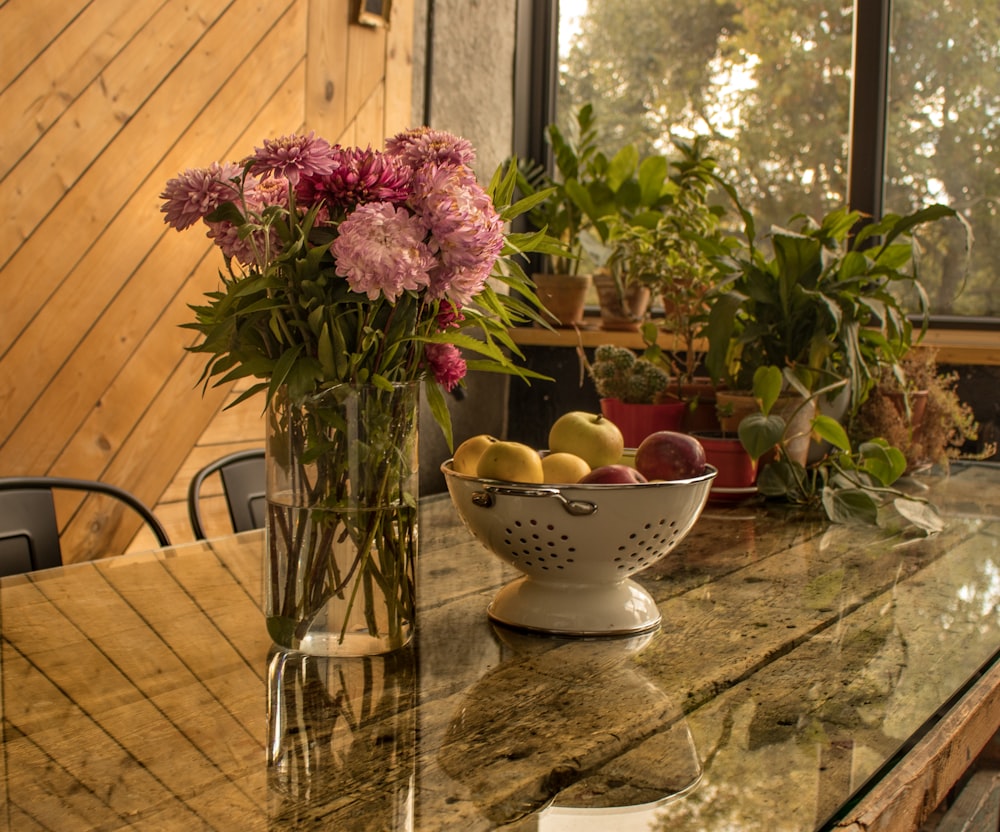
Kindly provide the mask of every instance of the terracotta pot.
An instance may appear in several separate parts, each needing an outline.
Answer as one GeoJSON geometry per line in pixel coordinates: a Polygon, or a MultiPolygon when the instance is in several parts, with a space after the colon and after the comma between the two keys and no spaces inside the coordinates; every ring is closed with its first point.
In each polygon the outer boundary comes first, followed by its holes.
{"type": "Polygon", "coordinates": [[[713,497],[723,498],[744,497],[755,491],[758,467],[737,437],[716,432],[694,432],[691,434],[700,441],[705,450],[707,462],[718,469],[718,474],[713,482],[711,493],[713,497]]]}
{"type": "MultiPolygon", "coordinates": [[[[800,407],[803,401],[801,397],[792,393],[780,395],[772,410],[772,414],[780,416],[786,421],[785,437],[789,458],[803,465],[807,465],[810,446],[810,425],[816,411],[815,399],[810,400],[804,407],[800,407]]],[[[752,413],[758,412],[756,401],[750,392],[719,390],[716,397],[720,424],[723,432],[735,435],[743,418],[752,413]]],[[[762,464],[767,461],[766,457],[760,460],[762,464]]]]}
{"type": "Polygon", "coordinates": [[[651,293],[649,288],[635,282],[621,287],[608,272],[598,272],[593,275],[593,283],[597,290],[601,316],[601,329],[613,331],[638,331],[644,319],[651,300],[651,293]]]}
{"type": "Polygon", "coordinates": [[[549,314],[545,316],[554,327],[572,328],[583,323],[586,297],[592,281],[591,275],[546,274],[541,273],[533,275],[537,295],[549,314]]]}
{"type": "Polygon", "coordinates": [[[636,448],[647,435],[660,430],[682,431],[686,403],[681,401],[656,404],[636,404],[623,402],[616,398],[601,398],[601,410],[603,415],[620,428],[627,448],[636,448]]]}
{"type": "Polygon", "coordinates": [[[715,432],[721,430],[717,409],[717,389],[709,378],[696,378],[691,382],[680,385],[680,397],[688,404],[684,418],[683,429],[688,433],[703,432],[715,432]]]}

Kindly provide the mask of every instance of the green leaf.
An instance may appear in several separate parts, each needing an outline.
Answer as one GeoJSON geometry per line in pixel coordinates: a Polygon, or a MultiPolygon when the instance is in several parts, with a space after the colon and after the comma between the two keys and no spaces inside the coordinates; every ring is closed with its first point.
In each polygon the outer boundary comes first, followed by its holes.
{"type": "Polygon", "coordinates": [[[925,502],[904,497],[897,497],[892,504],[899,514],[915,526],[930,534],[938,533],[945,528],[945,523],[933,506],[925,502]]]}
{"type": "Polygon", "coordinates": [[[436,422],[441,429],[447,444],[449,451],[453,451],[453,436],[450,412],[440,387],[433,379],[428,378],[424,385],[425,399],[436,422]]]}
{"type": "Polygon", "coordinates": [[[286,381],[294,366],[295,362],[304,347],[301,343],[283,352],[275,364],[272,376],[270,382],[267,396],[269,402],[272,399],[278,390],[286,381]]]}
{"type": "Polygon", "coordinates": [[[324,322],[322,328],[318,342],[318,359],[322,368],[324,375],[329,378],[337,378],[337,368],[333,344],[328,323],[324,322]]]}
{"type": "Polygon", "coordinates": [[[781,370],[774,366],[764,366],[756,368],[753,378],[753,392],[764,415],[768,415],[780,395],[783,384],[783,376],[781,370]]]}
{"type": "Polygon", "coordinates": [[[741,442],[752,458],[756,460],[773,449],[781,440],[786,428],[786,422],[778,415],[766,416],[762,413],[753,413],[743,418],[740,422],[738,428],[738,435],[741,442]]]}
{"type": "Polygon", "coordinates": [[[828,442],[840,450],[850,451],[850,441],[845,430],[841,424],[831,417],[821,414],[815,417],[812,424],[813,431],[819,438],[828,442]]]}
{"type": "Polygon", "coordinates": [[[904,454],[898,449],[891,446],[884,440],[876,439],[861,444],[859,451],[861,456],[860,469],[877,479],[884,486],[890,486],[905,472],[907,463],[904,454]]]}
{"type": "Polygon", "coordinates": [[[858,489],[839,489],[825,488],[821,499],[827,516],[832,522],[847,524],[863,524],[876,525],[878,518],[878,504],[871,494],[858,489]]]}

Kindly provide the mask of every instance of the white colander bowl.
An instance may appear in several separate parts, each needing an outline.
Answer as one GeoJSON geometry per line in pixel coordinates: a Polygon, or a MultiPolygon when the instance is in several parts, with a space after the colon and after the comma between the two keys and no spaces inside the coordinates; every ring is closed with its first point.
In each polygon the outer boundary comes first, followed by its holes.
{"type": "Polygon", "coordinates": [[[685,537],[704,509],[717,470],[707,465],[705,474],[690,479],[622,485],[597,484],[537,485],[504,482],[457,474],[448,460],[441,466],[452,501],[469,531],[485,548],[521,572],[522,576],[501,588],[488,607],[488,616],[497,623],[528,630],[581,636],[633,634],[656,628],[662,619],[654,600],[631,576],[661,559],[685,537]]]}

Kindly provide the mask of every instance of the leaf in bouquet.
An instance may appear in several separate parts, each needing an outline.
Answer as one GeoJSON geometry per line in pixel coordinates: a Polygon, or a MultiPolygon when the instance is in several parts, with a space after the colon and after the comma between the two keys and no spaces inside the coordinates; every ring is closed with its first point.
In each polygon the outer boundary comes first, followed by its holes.
{"type": "Polygon", "coordinates": [[[337,362],[334,349],[333,341],[328,323],[324,322],[322,328],[318,342],[318,351],[317,356],[324,375],[328,378],[337,378],[337,362]]]}
{"type": "Polygon", "coordinates": [[[303,348],[303,344],[298,344],[284,352],[279,358],[274,366],[268,390],[268,401],[272,400],[277,392],[285,383],[294,366],[295,362],[303,348]]]}
{"type": "Polygon", "coordinates": [[[440,387],[433,379],[427,378],[424,385],[425,398],[433,417],[440,428],[450,451],[454,450],[451,415],[440,387]]]}

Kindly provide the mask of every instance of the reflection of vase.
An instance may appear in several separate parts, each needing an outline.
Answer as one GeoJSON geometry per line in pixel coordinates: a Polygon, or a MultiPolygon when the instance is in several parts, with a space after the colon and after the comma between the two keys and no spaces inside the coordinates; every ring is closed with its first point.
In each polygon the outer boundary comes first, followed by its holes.
{"type": "Polygon", "coordinates": [[[273,403],[267,418],[267,544],[265,554],[265,611],[269,633],[279,646],[316,655],[368,655],[395,650],[410,641],[414,622],[415,577],[414,562],[417,544],[417,424],[419,385],[415,382],[397,385],[387,391],[373,385],[339,385],[295,405],[279,394],[273,403]]]}
{"type": "Polygon", "coordinates": [[[593,274],[593,281],[598,294],[601,318],[601,329],[613,331],[637,331],[644,319],[650,303],[651,295],[650,289],[642,284],[631,282],[623,285],[606,271],[593,274]]]}
{"type": "Polygon", "coordinates": [[[267,742],[268,810],[272,829],[345,829],[410,830],[415,770],[416,719],[415,659],[411,650],[404,649],[385,656],[336,659],[306,655],[274,648],[268,661],[267,742]],[[360,795],[359,800],[343,801],[344,794],[360,795]]]}
{"type": "Polygon", "coordinates": [[[664,430],[681,431],[687,405],[683,402],[668,402],[657,404],[635,404],[624,402],[616,398],[601,398],[601,410],[604,417],[614,423],[621,431],[627,448],[636,448],[645,437],[654,432],[664,430]]]}
{"type": "Polygon", "coordinates": [[[591,275],[552,274],[540,273],[533,276],[538,298],[549,314],[543,316],[553,326],[570,328],[583,323],[586,296],[591,284],[591,275]]]}

